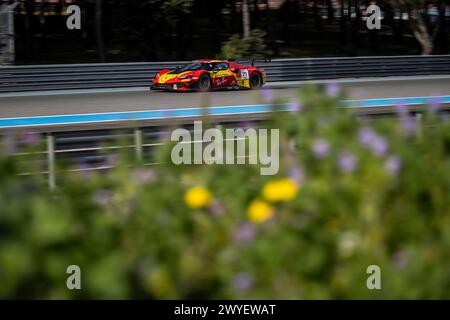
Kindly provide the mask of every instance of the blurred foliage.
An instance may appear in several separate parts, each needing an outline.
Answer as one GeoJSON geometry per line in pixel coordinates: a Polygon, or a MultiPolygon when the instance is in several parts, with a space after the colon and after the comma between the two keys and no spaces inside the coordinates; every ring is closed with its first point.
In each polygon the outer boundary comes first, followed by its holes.
{"type": "Polygon", "coordinates": [[[226,59],[252,58],[253,57],[265,57],[271,55],[265,43],[265,38],[266,34],[263,30],[255,29],[250,31],[249,37],[243,38],[237,34],[231,36],[222,46],[221,55],[226,59]]]}
{"type": "MultiPolygon", "coordinates": [[[[290,102],[292,112],[275,112],[265,127],[280,129],[281,161],[279,174],[275,176],[260,176],[258,167],[253,165],[191,166],[175,166],[169,163],[152,167],[130,166],[130,156],[122,155],[115,169],[104,173],[84,173],[72,172],[58,175],[58,189],[50,192],[38,177],[18,177],[16,173],[33,170],[9,155],[11,143],[3,143],[4,156],[0,158],[0,298],[102,298],[176,298],[337,299],[358,298],[389,299],[393,298],[430,299],[449,298],[450,272],[450,123],[431,106],[419,125],[407,115],[405,107],[399,106],[399,116],[373,120],[357,118],[349,109],[335,106],[342,97],[337,86],[324,88],[309,87],[302,91],[299,100],[290,102]],[[370,265],[381,266],[382,290],[368,290],[366,268],[370,265]],[[82,290],[68,290],[66,268],[70,265],[80,265],[82,290]]],[[[170,144],[161,151],[160,159],[168,159],[170,144]]],[[[282,101],[275,100],[274,109],[282,101]]]]}
{"type": "MultiPolygon", "coordinates": [[[[154,61],[181,61],[212,57],[220,54],[222,44],[234,34],[242,34],[243,28],[242,1],[228,0],[118,0],[102,1],[102,21],[98,20],[98,1],[76,0],[82,9],[82,30],[67,30],[66,25],[67,14],[63,2],[35,4],[31,1],[22,1],[15,15],[16,64],[42,64],[98,62],[100,48],[104,48],[107,62],[154,61]],[[103,37],[98,37],[101,26],[103,37]]],[[[285,58],[382,55],[404,55],[419,54],[426,47],[435,54],[448,54],[449,20],[445,18],[445,2],[439,2],[438,8],[441,14],[436,17],[426,14],[429,10],[423,10],[425,1],[376,1],[382,8],[384,17],[382,30],[367,32],[366,22],[353,17],[364,14],[365,1],[353,1],[349,8],[337,7],[329,11],[322,1],[297,0],[275,1],[280,7],[270,5],[267,0],[248,1],[250,27],[267,33],[267,42],[275,58],[285,58]],[[396,15],[409,13],[409,22],[396,15]],[[354,7],[357,2],[361,5],[360,10],[354,7]],[[433,26],[435,18],[438,27],[433,26]]]]}
{"type": "Polygon", "coordinates": [[[194,0],[170,0],[168,1],[162,1],[161,9],[172,18],[176,18],[176,14],[181,13],[190,13],[192,9],[193,4],[194,0]],[[173,12],[175,15],[170,16],[173,12]]]}

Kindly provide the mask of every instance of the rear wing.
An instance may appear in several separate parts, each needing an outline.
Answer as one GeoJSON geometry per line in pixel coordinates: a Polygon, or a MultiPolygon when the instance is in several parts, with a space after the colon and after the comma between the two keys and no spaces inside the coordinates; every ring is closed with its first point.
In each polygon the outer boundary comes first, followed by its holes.
{"type": "Polygon", "coordinates": [[[257,61],[264,61],[264,63],[271,62],[272,59],[270,58],[265,58],[261,59],[254,59],[250,60],[252,61],[252,64],[250,65],[254,66],[256,60],[257,61]]]}
{"type": "Polygon", "coordinates": [[[251,66],[254,66],[256,61],[264,61],[264,63],[271,62],[272,59],[270,58],[265,57],[263,58],[246,58],[232,59],[228,59],[228,61],[239,62],[245,62],[249,61],[251,62],[251,66]]]}

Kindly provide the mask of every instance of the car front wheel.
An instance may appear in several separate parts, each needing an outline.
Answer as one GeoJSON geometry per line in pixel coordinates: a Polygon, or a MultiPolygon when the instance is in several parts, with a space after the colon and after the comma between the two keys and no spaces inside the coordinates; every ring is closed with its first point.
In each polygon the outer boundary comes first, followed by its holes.
{"type": "Polygon", "coordinates": [[[259,73],[255,73],[251,76],[250,83],[250,88],[253,89],[259,89],[262,85],[262,79],[260,74],[259,73]]]}
{"type": "Polygon", "coordinates": [[[209,91],[211,88],[211,78],[206,73],[199,78],[198,85],[198,89],[201,91],[209,91]]]}

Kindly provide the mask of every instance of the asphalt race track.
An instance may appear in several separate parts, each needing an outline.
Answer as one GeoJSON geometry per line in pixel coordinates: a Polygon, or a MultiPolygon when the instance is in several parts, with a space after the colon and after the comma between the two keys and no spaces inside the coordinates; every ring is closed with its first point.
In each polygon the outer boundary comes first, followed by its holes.
{"type": "MultiPolygon", "coordinates": [[[[175,108],[186,108],[204,106],[226,106],[264,103],[259,91],[226,91],[203,93],[153,92],[145,91],[116,92],[64,94],[44,94],[40,93],[35,95],[0,97],[0,118],[54,115],[95,113],[175,108]]],[[[348,94],[348,98],[353,100],[383,98],[421,97],[450,95],[450,77],[441,77],[436,79],[427,78],[419,79],[410,79],[406,78],[394,80],[373,79],[369,80],[357,80],[339,83],[348,94]]],[[[296,96],[296,89],[281,89],[269,89],[274,96],[288,99],[296,96]]]]}

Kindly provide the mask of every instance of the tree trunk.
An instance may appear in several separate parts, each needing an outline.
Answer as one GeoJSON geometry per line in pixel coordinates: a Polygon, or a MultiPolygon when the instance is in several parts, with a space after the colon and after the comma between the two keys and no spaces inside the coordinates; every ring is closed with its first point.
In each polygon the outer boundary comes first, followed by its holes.
{"type": "Polygon", "coordinates": [[[410,12],[410,18],[412,30],[415,37],[421,46],[422,50],[422,55],[428,55],[432,54],[433,50],[433,41],[432,37],[429,33],[428,29],[424,20],[419,13],[414,7],[410,12]]]}
{"type": "Polygon", "coordinates": [[[358,51],[360,45],[359,32],[361,18],[361,14],[358,1],[359,0],[355,0],[353,4],[354,11],[355,15],[352,21],[351,25],[352,29],[351,34],[351,55],[356,55],[358,51]]]}
{"type": "Polygon", "coordinates": [[[95,20],[96,26],[96,36],[97,48],[99,56],[100,62],[104,62],[106,61],[104,44],[102,27],[103,21],[102,4],[102,0],[96,0],[96,22],[95,20]]]}
{"type": "Polygon", "coordinates": [[[332,24],[332,23],[334,20],[334,9],[332,5],[332,0],[328,0],[327,2],[328,14],[328,24],[332,24]]]}
{"type": "Polygon", "coordinates": [[[240,20],[238,16],[236,0],[230,0],[231,12],[231,24],[232,22],[231,31],[233,33],[239,33],[240,31],[238,27],[237,27],[239,24],[239,20],[240,20]]]}
{"type": "Polygon", "coordinates": [[[313,5],[313,9],[315,25],[317,31],[321,31],[323,30],[322,19],[320,15],[318,3],[317,4],[318,0],[315,0],[313,5]]]}
{"type": "Polygon", "coordinates": [[[393,20],[393,24],[395,41],[396,41],[399,43],[403,43],[404,39],[403,35],[404,31],[404,22],[402,18],[402,11],[398,9],[399,11],[399,19],[395,19],[395,16],[396,12],[394,8],[393,12],[393,16],[392,18],[393,20]]]}
{"type": "Polygon", "coordinates": [[[259,1],[257,0],[253,0],[254,19],[254,23],[259,22],[260,18],[260,17],[259,6],[258,8],[259,1]]]}
{"type": "Polygon", "coordinates": [[[390,2],[396,7],[401,9],[405,11],[409,14],[409,19],[412,32],[414,36],[419,43],[421,47],[422,55],[429,55],[433,53],[434,45],[434,39],[436,34],[439,30],[439,25],[433,30],[433,34],[431,34],[426,22],[417,10],[415,1],[399,0],[391,0],[390,2]]]}
{"type": "Polygon", "coordinates": [[[278,56],[278,49],[275,42],[273,28],[271,18],[271,11],[269,4],[269,0],[264,0],[265,8],[266,20],[268,36],[270,49],[271,49],[274,56],[278,56]]]}
{"type": "Polygon", "coordinates": [[[25,4],[26,9],[26,13],[24,17],[25,33],[25,39],[26,55],[27,59],[31,58],[34,54],[33,45],[33,29],[34,7],[34,1],[27,1],[25,4]]]}
{"type": "Polygon", "coordinates": [[[440,52],[443,54],[448,54],[448,49],[447,28],[447,23],[445,15],[446,5],[447,5],[447,1],[443,2],[445,3],[441,3],[439,9],[440,29],[438,37],[438,41],[440,46],[440,52]]]}
{"type": "Polygon", "coordinates": [[[248,0],[243,0],[242,3],[242,9],[243,33],[243,37],[246,38],[250,36],[250,21],[248,4],[248,0]]]}
{"type": "Polygon", "coordinates": [[[87,4],[86,0],[79,0],[79,5],[81,9],[81,38],[83,45],[84,48],[89,48],[88,35],[88,31],[89,27],[88,22],[88,17],[87,4]]]}
{"type": "Polygon", "coordinates": [[[341,10],[340,28],[341,30],[340,34],[341,36],[340,37],[339,48],[346,47],[347,43],[347,17],[345,9],[345,1],[341,1],[341,5],[340,12],[341,10]]]}

